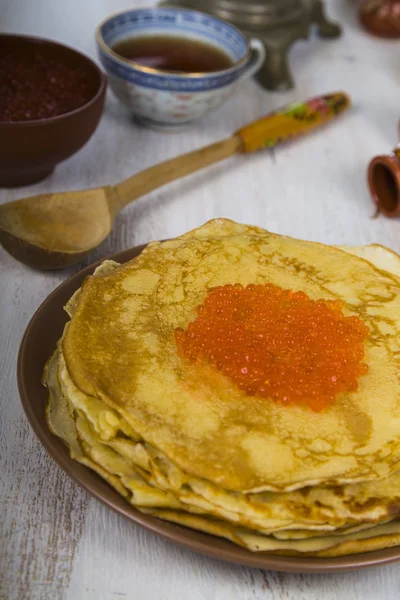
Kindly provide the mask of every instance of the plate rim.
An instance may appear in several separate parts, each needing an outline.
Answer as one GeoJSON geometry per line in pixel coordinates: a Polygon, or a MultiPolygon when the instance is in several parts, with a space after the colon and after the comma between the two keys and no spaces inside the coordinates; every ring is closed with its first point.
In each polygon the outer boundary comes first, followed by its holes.
{"type": "MultiPolygon", "coordinates": [[[[75,284],[74,291],[79,288],[84,278],[89,275],[105,260],[113,260],[124,263],[140,254],[148,244],[141,244],[101,259],[83,268],[66,279],[53,290],[36,309],[25,330],[19,348],[17,362],[17,382],[20,399],[24,412],[33,431],[48,454],[72,481],[104,505],[123,517],[170,542],[206,556],[227,562],[253,568],[258,568],[291,573],[327,573],[351,571],[400,561],[400,546],[359,554],[328,558],[290,556],[254,553],[227,540],[143,514],[119,495],[120,502],[112,502],[85,479],[74,472],[78,464],[91,479],[90,475],[107,487],[111,487],[94,472],[70,458],[66,445],[53,435],[46,425],[41,424],[34,409],[34,399],[26,386],[27,357],[31,354],[29,348],[37,321],[55,304],[59,303],[60,315],[67,317],[63,310],[64,303],[59,299],[63,291],[75,284]],[[213,546],[212,540],[226,544],[226,549],[213,546]],[[65,450],[55,449],[55,443],[61,444],[65,450]]],[[[50,332],[49,336],[58,339],[57,332],[50,332]]],[[[36,374],[41,381],[42,372],[36,374]]]]}

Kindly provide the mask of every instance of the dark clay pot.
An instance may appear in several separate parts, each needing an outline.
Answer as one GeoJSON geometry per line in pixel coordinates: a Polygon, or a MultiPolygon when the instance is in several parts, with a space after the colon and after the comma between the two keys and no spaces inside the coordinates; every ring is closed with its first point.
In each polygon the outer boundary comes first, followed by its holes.
{"type": "Polygon", "coordinates": [[[380,37],[391,38],[400,38],[400,0],[363,0],[360,7],[359,15],[362,25],[371,33],[380,37]]]}
{"type": "Polygon", "coordinates": [[[73,49],[58,43],[44,39],[26,36],[0,34],[0,48],[11,52],[23,48],[33,51],[39,50],[44,55],[49,54],[53,58],[84,71],[94,84],[95,94],[86,104],[70,112],[51,118],[30,121],[0,122],[0,187],[11,187],[32,184],[47,177],[58,163],[68,158],[80,149],[89,139],[95,131],[103,110],[106,87],[106,77],[100,68],[88,57],[73,49]]]}
{"type": "Polygon", "coordinates": [[[368,183],[372,197],[376,205],[380,212],[389,217],[396,217],[400,216],[400,147],[396,147],[390,155],[383,155],[374,157],[371,161],[368,168],[368,183]]]}

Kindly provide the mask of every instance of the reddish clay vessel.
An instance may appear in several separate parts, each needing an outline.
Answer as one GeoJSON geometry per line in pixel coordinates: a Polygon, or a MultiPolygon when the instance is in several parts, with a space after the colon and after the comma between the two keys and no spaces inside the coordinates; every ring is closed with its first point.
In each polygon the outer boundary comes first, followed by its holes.
{"type": "Polygon", "coordinates": [[[363,0],[359,13],[360,20],[363,26],[371,33],[380,37],[391,38],[400,38],[400,0],[363,0]]]}
{"type": "Polygon", "coordinates": [[[400,144],[393,151],[390,155],[382,155],[374,157],[371,161],[368,168],[368,183],[372,197],[379,211],[389,217],[396,217],[400,216],[400,144]]]}

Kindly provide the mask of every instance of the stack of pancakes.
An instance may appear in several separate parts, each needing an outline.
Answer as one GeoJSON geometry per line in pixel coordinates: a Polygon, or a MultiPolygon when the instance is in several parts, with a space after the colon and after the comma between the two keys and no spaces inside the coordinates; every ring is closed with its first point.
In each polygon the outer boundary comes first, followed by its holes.
{"type": "Polygon", "coordinates": [[[140,256],[123,265],[107,260],[83,284],[66,306],[70,319],[55,352],[46,366],[44,381],[49,391],[47,418],[50,429],[68,444],[71,457],[94,470],[142,512],[228,539],[252,551],[319,556],[335,556],[373,550],[400,544],[400,405],[399,367],[400,349],[400,257],[381,247],[339,248],[295,240],[219,218],[172,241],[150,243],[140,256]],[[369,371],[358,379],[357,389],[338,393],[332,403],[316,412],[306,404],[287,404],[247,393],[207,360],[189,360],[178,352],[175,333],[193,323],[210,289],[229,284],[273,284],[285,290],[305,292],[310,300],[342,300],[344,316],[360,318],[368,328],[363,357],[369,371]]]}

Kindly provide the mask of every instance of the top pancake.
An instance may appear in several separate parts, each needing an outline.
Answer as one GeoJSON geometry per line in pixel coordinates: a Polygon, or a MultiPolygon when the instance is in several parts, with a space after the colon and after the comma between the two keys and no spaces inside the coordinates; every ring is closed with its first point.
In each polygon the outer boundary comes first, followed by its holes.
{"type": "Polygon", "coordinates": [[[367,261],[335,248],[276,235],[263,230],[220,219],[171,241],[150,244],[140,256],[107,274],[87,279],[72,306],[73,316],[63,340],[63,351],[69,375],[77,388],[87,395],[99,398],[119,411],[139,435],[158,448],[187,473],[206,479],[228,489],[247,491],[277,490],[284,491],[318,483],[336,484],[386,477],[400,464],[400,391],[398,383],[398,360],[400,349],[400,282],[397,277],[375,267],[367,261]],[[196,318],[195,308],[202,303],[210,287],[232,283],[268,283],[297,291],[302,290],[312,299],[342,299],[345,303],[344,314],[360,316],[370,329],[364,360],[369,366],[368,374],[360,378],[358,391],[339,395],[334,405],[316,414],[306,407],[279,405],[266,398],[248,397],[227,378],[207,364],[190,362],[178,356],[174,336],[176,327],[185,327],[196,318]]]}

